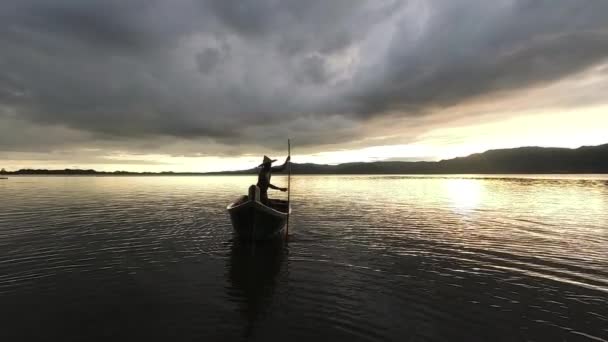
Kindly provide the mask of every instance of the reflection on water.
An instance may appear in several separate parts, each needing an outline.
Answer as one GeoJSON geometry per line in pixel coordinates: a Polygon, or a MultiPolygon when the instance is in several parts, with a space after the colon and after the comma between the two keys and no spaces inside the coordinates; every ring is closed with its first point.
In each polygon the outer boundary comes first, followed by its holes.
{"type": "Polygon", "coordinates": [[[474,179],[449,179],[444,182],[447,194],[450,199],[452,207],[457,210],[464,211],[476,209],[480,203],[484,190],[482,183],[474,179]]]}
{"type": "MultiPolygon", "coordinates": [[[[292,211],[289,244],[250,246],[234,239],[225,206],[256,181],[254,176],[214,177],[13,177],[0,183],[0,303],[2,310],[0,341],[79,340],[126,340],[309,341],[313,339],[367,341],[528,341],[608,341],[608,176],[483,176],[297,176],[292,178],[292,211]]],[[[276,185],[285,180],[277,176],[276,185]]]]}
{"type": "Polygon", "coordinates": [[[269,308],[278,282],[277,278],[281,269],[287,251],[284,246],[284,239],[277,238],[273,240],[261,242],[254,244],[236,239],[232,241],[232,245],[228,265],[228,277],[231,284],[228,293],[239,305],[246,326],[244,337],[249,338],[253,336],[256,323],[260,317],[264,316],[269,308]]]}

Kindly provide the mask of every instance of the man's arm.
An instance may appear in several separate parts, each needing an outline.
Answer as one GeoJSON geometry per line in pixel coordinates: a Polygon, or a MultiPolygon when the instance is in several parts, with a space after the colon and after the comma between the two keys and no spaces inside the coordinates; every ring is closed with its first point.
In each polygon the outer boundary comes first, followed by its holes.
{"type": "Polygon", "coordinates": [[[280,172],[284,170],[290,161],[290,156],[288,156],[284,164],[280,166],[278,166],[272,167],[272,171],[275,172],[280,172]]]}
{"type": "Polygon", "coordinates": [[[275,186],[276,185],[269,184],[269,188],[276,190],[279,190],[284,192],[287,191],[287,188],[283,188],[275,186]]]}

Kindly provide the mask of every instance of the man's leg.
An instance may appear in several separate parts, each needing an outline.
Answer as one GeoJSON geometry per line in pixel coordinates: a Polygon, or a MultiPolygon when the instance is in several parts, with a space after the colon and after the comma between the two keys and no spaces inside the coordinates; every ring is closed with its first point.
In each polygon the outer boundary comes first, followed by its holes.
{"type": "Polygon", "coordinates": [[[267,192],[260,192],[260,200],[263,204],[268,206],[269,205],[269,201],[267,192]]]}

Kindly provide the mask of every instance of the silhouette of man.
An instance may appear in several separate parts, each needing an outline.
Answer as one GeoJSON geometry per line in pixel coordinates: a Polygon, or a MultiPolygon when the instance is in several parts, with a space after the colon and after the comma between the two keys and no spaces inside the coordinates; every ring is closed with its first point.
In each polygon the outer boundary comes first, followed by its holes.
{"type": "Polygon", "coordinates": [[[285,162],[282,166],[271,167],[271,164],[277,160],[275,159],[273,160],[266,156],[263,157],[263,163],[258,166],[260,168],[257,185],[260,189],[260,201],[266,205],[270,204],[269,203],[268,196],[267,194],[268,188],[285,192],[287,188],[278,187],[270,183],[271,175],[271,171],[282,171],[286,168],[287,164],[290,160],[288,156],[285,162]]]}

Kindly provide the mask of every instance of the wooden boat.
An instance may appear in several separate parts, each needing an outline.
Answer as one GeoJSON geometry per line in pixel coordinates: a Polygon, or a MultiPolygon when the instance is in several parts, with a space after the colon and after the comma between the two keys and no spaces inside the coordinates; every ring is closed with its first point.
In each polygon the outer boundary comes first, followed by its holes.
{"type": "Polygon", "coordinates": [[[266,240],[284,234],[288,216],[292,211],[287,201],[279,200],[270,200],[270,206],[264,205],[260,200],[260,190],[256,185],[252,185],[249,189],[248,195],[240,197],[226,207],[230,216],[234,231],[240,238],[248,240],[266,240]]]}

